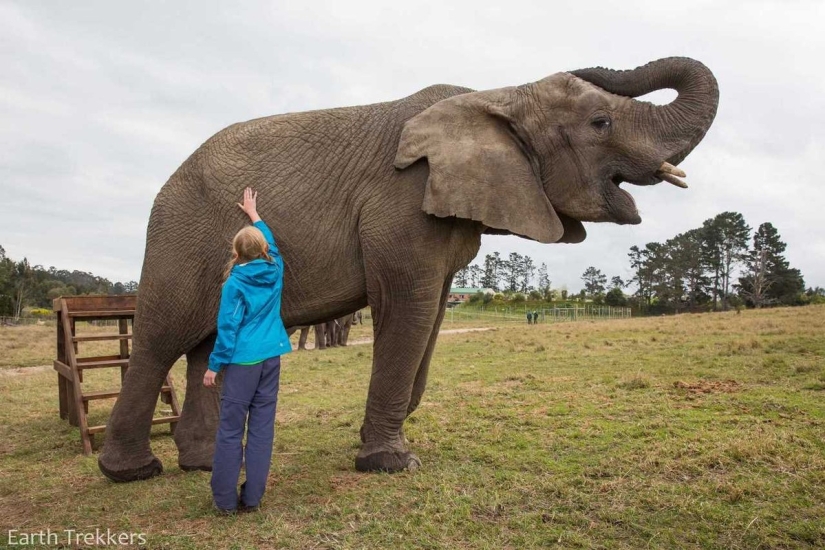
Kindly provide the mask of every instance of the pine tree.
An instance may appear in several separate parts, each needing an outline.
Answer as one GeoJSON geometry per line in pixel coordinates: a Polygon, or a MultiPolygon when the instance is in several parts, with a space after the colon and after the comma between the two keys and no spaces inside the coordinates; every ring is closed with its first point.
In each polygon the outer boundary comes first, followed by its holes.
{"type": "Polygon", "coordinates": [[[599,270],[592,266],[590,266],[585,271],[581,277],[585,284],[584,292],[591,297],[595,297],[604,293],[607,280],[606,276],[599,270]]]}
{"type": "Polygon", "coordinates": [[[714,274],[714,304],[717,295],[721,296],[723,311],[728,309],[728,298],[731,286],[731,278],[735,269],[746,257],[750,228],[740,213],[730,212],[724,212],[711,219],[705,221],[702,229],[705,254],[709,267],[714,274]]]}
{"type": "Polygon", "coordinates": [[[492,289],[498,291],[500,288],[500,270],[502,261],[499,252],[495,252],[492,254],[487,254],[484,261],[483,274],[481,281],[482,287],[492,289]]]}
{"type": "Polygon", "coordinates": [[[739,291],[747,303],[757,308],[767,305],[780,303],[790,305],[796,303],[804,290],[804,283],[800,271],[790,268],[783,254],[787,246],[781,239],[775,227],[771,223],[767,222],[760,225],[753,237],[753,245],[746,256],[746,269],[738,284],[739,291]]]}
{"type": "Polygon", "coordinates": [[[546,263],[542,263],[538,269],[538,290],[542,295],[545,300],[551,299],[551,281],[550,281],[547,268],[546,263]]]}

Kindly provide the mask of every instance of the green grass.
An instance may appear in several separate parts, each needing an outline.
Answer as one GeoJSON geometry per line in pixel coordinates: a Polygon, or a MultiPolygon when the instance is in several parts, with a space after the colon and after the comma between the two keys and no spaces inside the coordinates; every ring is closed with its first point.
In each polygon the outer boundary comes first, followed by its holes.
{"type": "MultiPolygon", "coordinates": [[[[822,548],[825,539],[825,306],[799,308],[533,326],[506,324],[494,331],[441,335],[423,402],[404,429],[424,465],[420,472],[395,475],[359,475],[353,468],[372,357],[370,345],[288,355],[284,360],[272,473],[261,512],[227,519],[212,515],[208,473],[182,473],[167,427],[155,427],[151,445],[166,467],[165,475],[146,482],[118,485],[107,482],[97,470],[96,457],[81,456],[78,431],[58,418],[55,373],[46,371],[0,373],[0,545],[9,529],[104,529],[145,532],[150,548],[725,548],[822,548]]],[[[185,365],[181,360],[172,371],[181,396],[185,365]]],[[[103,420],[110,405],[95,403],[93,413],[103,420]]],[[[50,351],[30,363],[49,364],[50,351]]],[[[32,349],[47,349],[48,343],[32,342],[32,349]]]]}

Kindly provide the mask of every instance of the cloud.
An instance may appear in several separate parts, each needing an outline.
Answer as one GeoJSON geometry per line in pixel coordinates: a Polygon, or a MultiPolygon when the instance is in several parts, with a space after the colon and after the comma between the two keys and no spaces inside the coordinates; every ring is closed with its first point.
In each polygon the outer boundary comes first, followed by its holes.
{"type": "Polygon", "coordinates": [[[581,272],[590,265],[627,278],[629,246],[667,239],[725,210],[740,211],[752,226],[771,220],[787,243],[790,264],[801,269],[808,284],[825,286],[825,225],[821,221],[825,197],[815,169],[825,163],[825,77],[818,69],[825,39],[818,26],[825,18],[825,3],[802,1],[718,2],[707,0],[685,3],[643,1],[554,3],[516,0],[506,3],[458,2],[256,2],[207,6],[200,2],[121,3],[98,0],[79,3],[4,2],[0,8],[0,238],[10,257],[28,256],[33,262],[87,270],[121,281],[139,277],[149,211],[156,192],[180,164],[207,138],[230,123],[273,114],[392,100],[437,82],[487,89],[534,81],[554,72],[597,65],[626,69],[669,55],[687,55],[705,62],[719,79],[721,98],[717,120],[702,145],[683,163],[691,189],[632,188],[645,221],[639,226],[588,225],[589,239],[578,245],[541,245],[512,237],[484,237],[481,253],[516,251],[548,264],[553,283],[579,289],[581,272]]]}

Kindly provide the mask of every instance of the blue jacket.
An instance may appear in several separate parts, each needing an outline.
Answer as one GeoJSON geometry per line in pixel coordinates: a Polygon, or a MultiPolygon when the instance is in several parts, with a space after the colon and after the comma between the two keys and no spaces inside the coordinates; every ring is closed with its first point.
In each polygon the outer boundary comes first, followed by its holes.
{"type": "Polygon", "coordinates": [[[257,259],[245,264],[234,266],[222,289],[221,301],[217,321],[217,338],[208,363],[208,369],[218,373],[227,364],[259,362],[291,351],[291,345],[280,315],[284,265],[271,231],[262,220],[254,224],[263,234],[269,245],[269,254],[273,261],[257,259]]]}

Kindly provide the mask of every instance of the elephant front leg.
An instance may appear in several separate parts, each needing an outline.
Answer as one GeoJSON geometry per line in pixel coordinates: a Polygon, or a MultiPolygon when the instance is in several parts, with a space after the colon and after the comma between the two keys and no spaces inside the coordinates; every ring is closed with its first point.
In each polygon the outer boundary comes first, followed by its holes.
{"type": "Polygon", "coordinates": [[[179,453],[178,463],[181,469],[187,471],[200,470],[211,471],[220,406],[220,387],[208,388],[203,385],[203,377],[208,364],[208,359],[216,340],[214,335],[207,338],[187,354],[187,388],[181,418],[176,428],[174,437],[179,453]]]}
{"type": "Polygon", "coordinates": [[[413,388],[438,318],[440,297],[442,286],[440,282],[428,284],[417,278],[417,288],[393,288],[384,282],[376,286],[382,290],[382,296],[370,297],[375,323],[375,337],[373,367],[364,421],[361,431],[362,446],[356,458],[356,469],[360,471],[376,471],[395,472],[420,467],[420,459],[407,449],[402,427],[410,409],[413,388]]]}

